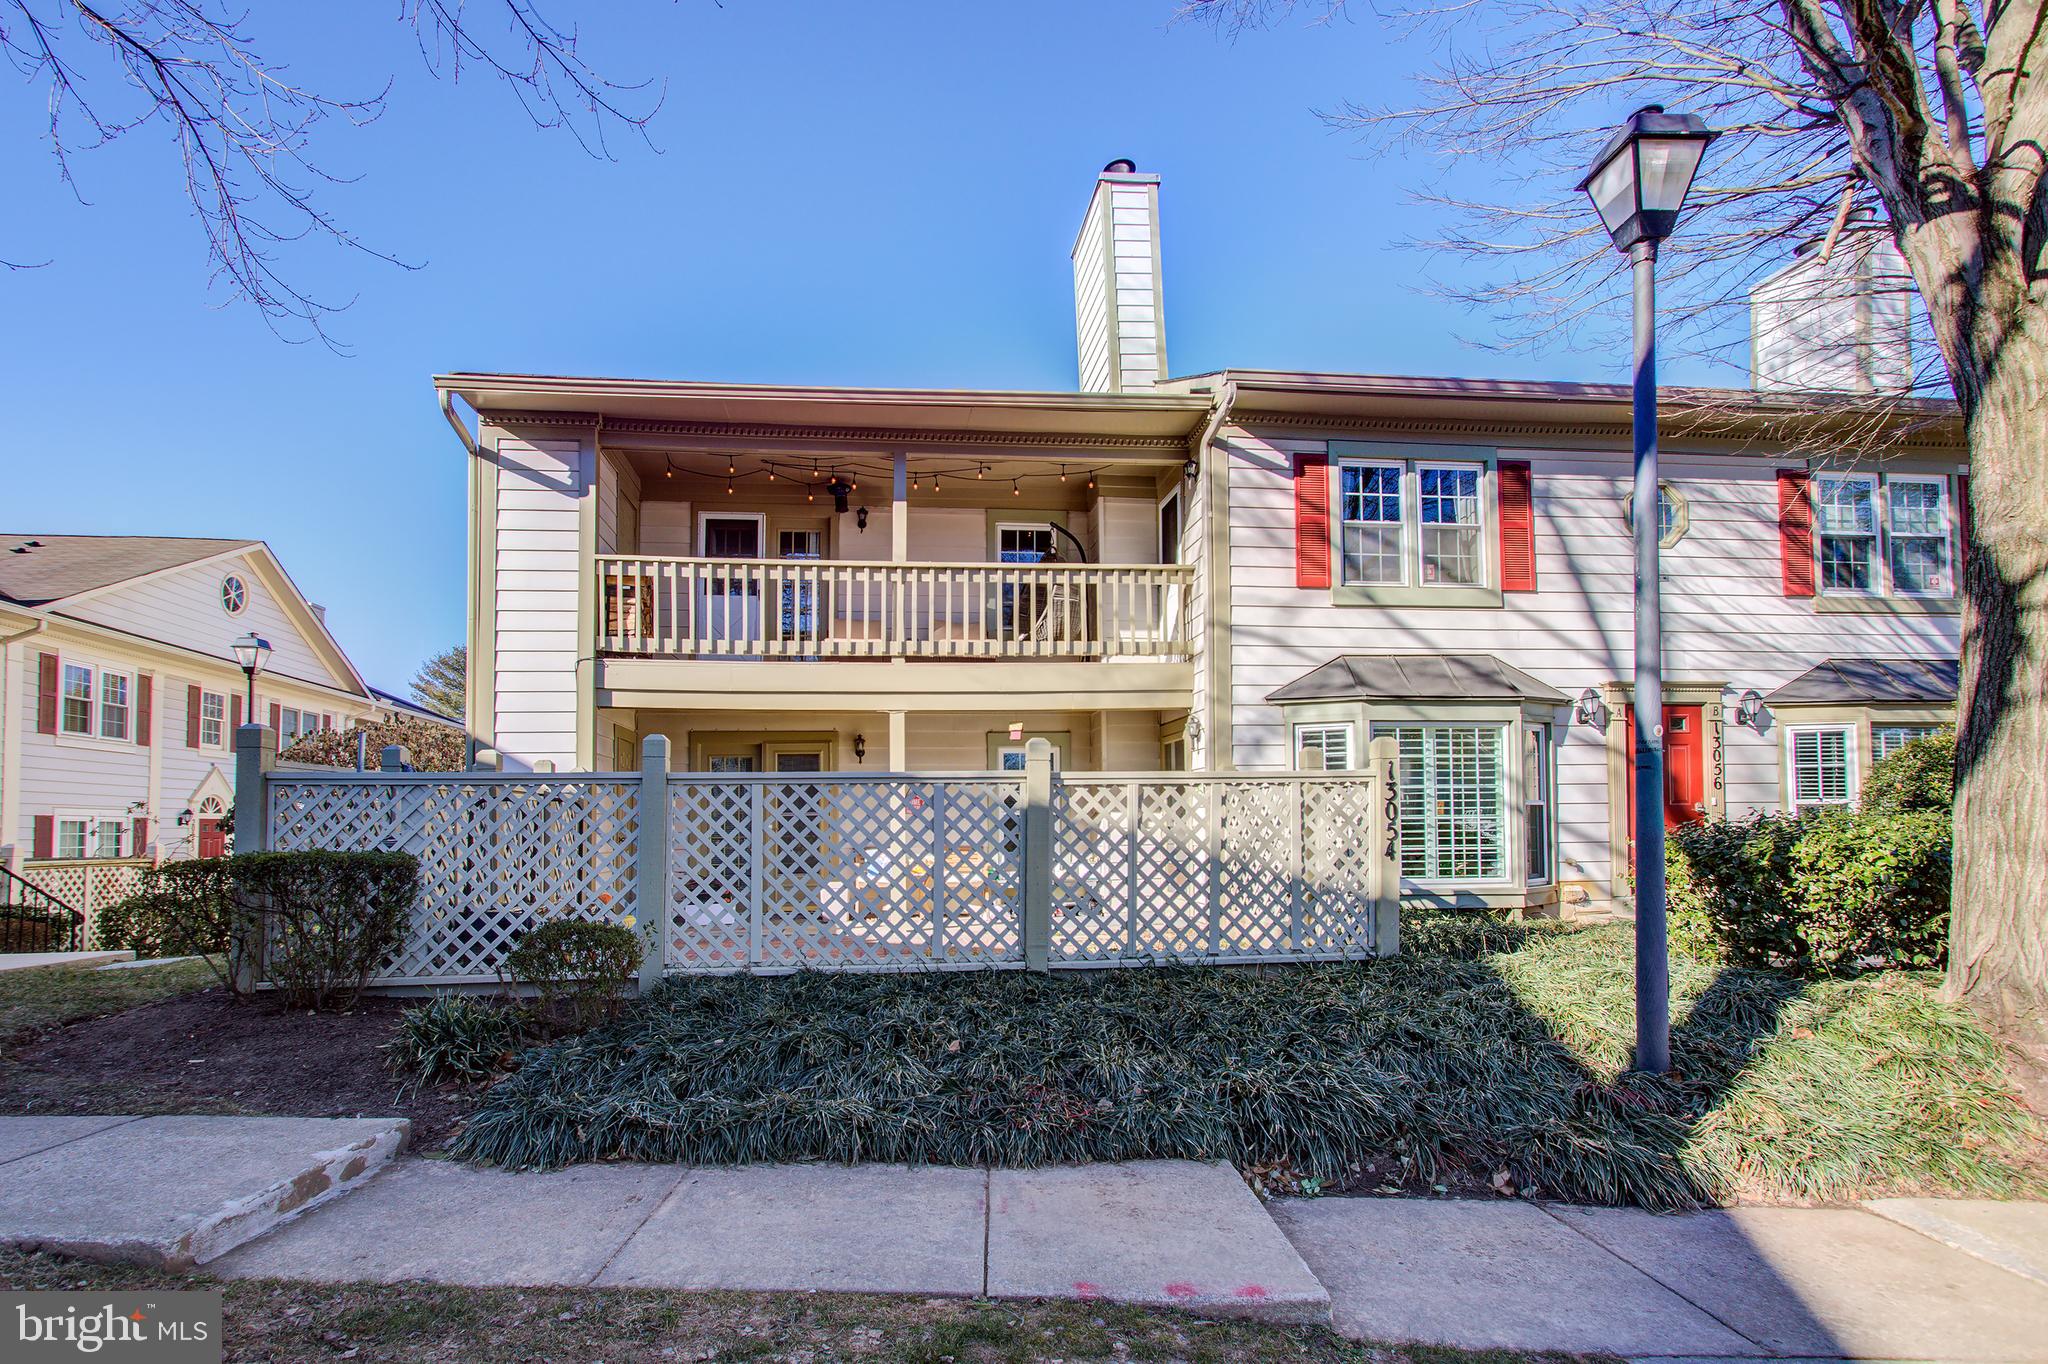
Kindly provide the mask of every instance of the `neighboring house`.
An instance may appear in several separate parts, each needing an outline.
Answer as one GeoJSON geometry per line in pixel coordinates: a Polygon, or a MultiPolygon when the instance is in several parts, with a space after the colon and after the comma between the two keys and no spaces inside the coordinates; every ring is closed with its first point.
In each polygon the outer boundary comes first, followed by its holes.
{"type": "MultiPolygon", "coordinates": [[[[1630,392],[1618,386],[1232,371],[1166,379],[1156,179],[1116,162],[1099,177],[1073,253],[1082,393],[871,390],[478,374],[440,375],[441,405],[471,454],[469,730],[510,768],[628,769],[643,735],[668,735],[676,767],[697,772],[961,771],[1008,767],[1042,734],[1070,771],[1357,767],[1377,734],[1400,742],[1404,869],[1416,899],[1566,911],[1619,896],[1630,834],[1632,594],[1630,392]]],[[[1663,506],[1668,821],[1850,800],[1874,757],[1953,715],[1960,622],[1956,586],[1969,491],[1962,433],[1952,404],[1908,403],[1893,417],[1851,416],[1892,433],[1881,458],[1819,458],[1841,409],[1781,388],[1801,339],[1826,350],[1834,372],[1886,377],[1898,364],[1840,360],[1859,334],[1867,253],[1847,272],[1809,263],[1776,279],[1758,326],[1806,325],[1801,338],[1770,332],[1759,389],[1667,393],[1663,506]],[[1788,279],[1843,293],[1836,336],[1793,306],[1788,279]]]]}
{"type": "Polygon", "coordinates": [[[273,649],[257,681],[255,716],[288,744],[301,733],[342,726],[383,708],[326,628],[320,608],[307,601],[261,541],[157,537],[15,534],[0,536],[0,853],[8,869],[49,872],[39,879],[74,898],[86,882],[68,864],[124,864],[220,854],[225,844],[222,822],[233,805],[233,732],[243,718],[246,679],[231,653],[231,641],[253,630],[273,649]]]}
{"type": "Polygon", "coordinates": [[[463,727],[460,721],[409,699],[371,686],[370,693],[374,707],[373,716],[380,721],[413,720],[429,722],[456,732],[462,732],[463,727]]]}

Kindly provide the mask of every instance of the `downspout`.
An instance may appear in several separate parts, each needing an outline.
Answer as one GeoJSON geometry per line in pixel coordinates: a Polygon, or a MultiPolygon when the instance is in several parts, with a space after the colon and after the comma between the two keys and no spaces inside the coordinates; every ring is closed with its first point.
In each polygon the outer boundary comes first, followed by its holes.
{"type": "MultiPolygon", "coordinates": [[[[470,678],[474,677],[480,652],[474,632],[479,625],[484,567],[476,561],[480,544],[479,519],[482,513],[477,496],[478,473],[475,462],[483,456],[480,443],[470,432],[466,423],[453,410],[454,393],[449,390],[438,390],[438,404],[444,418],[455,432],[471,458],[468,481],[470,526],[467,560],[467,624],[469,631],[466,645],[465,712],[468,707],[470,678]]],[[[474,765],[477,749],[475,716],[465,713],[465,768],[474,765]]],[[[359,742],[358,770],[364,770],[365,753],[359,742]]],[[[492,716],[492,735],[495,740],[495,720],[492,716]]]]}
{"type": "Polygon", "coordinates": [[[1229,714],[1231,666],[1228,599],[1229,567],[1229,511],[1227,493],[1227,467],[1212,467],[1209,457],[1215,440],[1236,402],[1237,386],[1227,377],[1218,389],[1209,416],[1190,456],[1197,465],[1197,476],[1207,480],[1204,502],[1204,544],[1196,549],[1206,603],[1202,657],[1198,662],[1206,676],[1202,742],[1205,770],[1231,770],[1231,736],[1222,718],[1229,714]]]}

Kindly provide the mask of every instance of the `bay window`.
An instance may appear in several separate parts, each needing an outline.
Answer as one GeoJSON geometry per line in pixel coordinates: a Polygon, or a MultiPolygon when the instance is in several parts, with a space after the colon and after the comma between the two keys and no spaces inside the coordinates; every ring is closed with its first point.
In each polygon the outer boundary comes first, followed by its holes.
{"type": "Polygon", "coordinates": [[[1295,726],[1295,765],[1298,770],[1314,770],[1315,765],[1302,760],[1310,753],[1320,756],[1320,769],[1335,771],[1350,770],[1355,766],[1352,755],[1352,727],[1348,724],[1301,724],[1295,726]]]}
{"type": "Polygon", "coordinates": [[[1953,545],[1948,478],[1939,475],[1821,472],[1814,477],[1819,590],[1825,595],[1850,596],[1953,597],[1953,545]]]}
{"type": "Polygon", "coordinates": [[[1507,803],[1503,757],[1504,724],[1375,723],[1372,737],[1393,736],[1400,744],[1398,778],[1400,861],[1403,878],[1432,882],[1496,882],[1505,876],[1505,815],[1507,803]]]}
{"type": "Polygon", "coordinates": [[[1873,759],[1879,762],[1906,744],[1938,733],[1943,726],[1931,724],[1891,724],[1877,723],[1872,727],[1873,759]]]}
{"type": "Polygon", "coordinates": [[[1526,795],[1527,880],[1531,885],[1547,884],[1554,879],[1553,860],[1552,784],[1551,725],[1532,724],[1525,727],[1526,745],[1524,776],[1526,795]]]}

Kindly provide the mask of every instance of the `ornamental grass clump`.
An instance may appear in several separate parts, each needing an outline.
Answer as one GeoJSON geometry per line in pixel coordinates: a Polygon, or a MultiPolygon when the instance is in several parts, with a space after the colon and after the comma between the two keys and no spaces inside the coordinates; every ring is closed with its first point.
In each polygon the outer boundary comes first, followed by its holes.
{"type": "Polygon", "coordinates": [[[517,1011],[472,996],[446,995],[405,1011],[393,1038],[384,1048],[393,1066],[428,1082],[440,1080],[474,1081],[500,1075],[512,1066],[523,1040],[524,1023],[517,1011]]]}
{"type": "Polygon", "coordinates": [[[611,1158],[707,1164],[816,1160],[1019,1166],[1148,1158],[1224,1159],[1331,1186],[1373,1163],[1399,1157],[1424,1181],[1464,1173],[1546,1197],[1669,1208],[1760,1190],[1821,1197],[1924,1184],[1995,1194],[2022,1185],[2010,1152],[2033,1131],[1999,1070],[1996,1050],[1963,1014],[1937,1002],[1925,976],[1807,986],[1778,974],[1675,962],[1675,1075],[1652,1078],[1624,1072],[1633,1026],[1627,929],[1533,934],[1520,949],[1470,961],[1416,953],[1379,961],[1253,971],[1183,967],[1064,973],[829,974],[674,978],[625,1010],[618,1022],[526,1054],[518,1072],[492,1088],[454,1147],[463,1159],[523,1168],[611,1158]],[[1728,1104],[1741,1104],[1754,1120],[1709,1122],[1728,1104]],[[1914,1007],[1868,991],[1915,993],[1914,1007]]]}

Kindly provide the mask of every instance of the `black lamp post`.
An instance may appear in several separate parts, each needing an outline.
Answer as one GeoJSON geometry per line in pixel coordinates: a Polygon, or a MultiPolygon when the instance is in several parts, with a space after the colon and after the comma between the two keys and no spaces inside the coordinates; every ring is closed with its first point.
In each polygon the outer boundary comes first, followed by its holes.
{"type": "Polygon", "coordinates": [[[271,652],[271,646],[268,641],[252,632],[234,641],[231,648],[247,680],[246,714],[248,723],[258,723],[256,715],[255,678],[263,669],[271,652]]]}
{"type": "Polygon", "coordinates": [[[1635,542],[1635,844],[1633,852],[1635,898],[1636,1069],[1652,1074],[1669,1071],[1669,972],[1666,918],[1663,739],[1659,549],[1660,533],[1655,360],[1655,263],[1659,241],[1671,235],[1707,144],[1716,136],[1696,115],[1670,114],[1653,104],[1634,113],[1602,150],[1578,188],[1588,195],[1617,248],[1630,254],[1634,278],[1634,367],[1633,398],[1635,542]]]}

